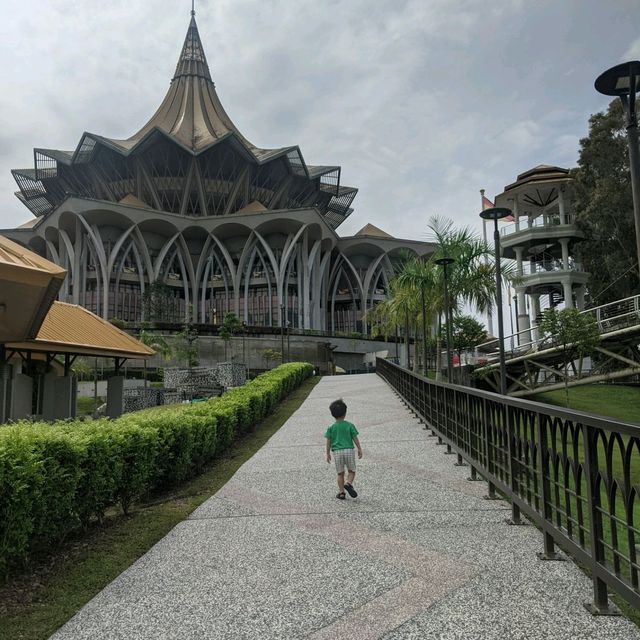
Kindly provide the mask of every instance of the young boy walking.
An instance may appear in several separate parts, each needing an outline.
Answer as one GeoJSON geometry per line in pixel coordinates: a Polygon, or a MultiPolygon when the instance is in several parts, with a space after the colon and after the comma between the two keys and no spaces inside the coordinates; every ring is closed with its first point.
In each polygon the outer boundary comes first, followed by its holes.
{"type": "Polygon", "coordinates": [[[355,426],[346,420],[347,407],[343,400],[339,399],[330,404],[330,411],[335,421],[325,432],[326,444],[326,462],[331,463],[331,451],[334,458],[337,471],[337,482],[339,491],[335,498],[345,500],[345,489],[353,499],[358,495],[353,485],[356,469],[354,443],[357,448],[358,458],[362,459],[362,450],[358,438],[358,432],[355,426]],[[347,482],[345,482],[345,467],[348,471],[347,482]]]}

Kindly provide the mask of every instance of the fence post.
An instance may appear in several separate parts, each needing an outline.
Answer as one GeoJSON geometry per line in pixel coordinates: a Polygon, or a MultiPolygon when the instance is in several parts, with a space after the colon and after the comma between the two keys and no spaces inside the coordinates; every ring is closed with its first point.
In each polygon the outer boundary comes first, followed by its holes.
{"type": "MultiPolygon", "coordinates": [[[[483,398],[482,402],[483,406],[483,419],[485,431],[485,439],[484,437],[486,466],[488,474],[492,474],[491,453],[491,429],[489,424],[488,413],[489,413],[487,408],[488,402],[486,398],[483,398]]],[[[487,480],[488,488],[488,494],[484,496],[485,499],[490,500],[494,500],[498,499],[495,492],[495,485],[489,480],[487,480]]]]}
{"type": "Polygon", "coordinates": [[[585,470],[587,482],[587,491],[589,514],[589,525],[591,553],[591,570],[593,583],[594,601],[584,603],[585,608],[594,615],[619,615],[617,611],[611,608],[608,599],[607,585],[599,576],[600,568],[605,562],[605,552],[603,542],[603,529],[598,471],[597,430],[583,423],[582,427],[585,452],[585,470]]]}
{"type": "Polygon", "coordinates": [[[553,536],[549,533],[549,529],[553,527],[553,517],[551,505],[551,495],[550,474],[547,431],[544,425],[544,415],[537,412],[536,423],[536,437],[538,444],[538,461],[541,491],[542,511],[544,518],[543,527],[543,552],[539,552],[537,555],[540,560],[553,561],[557,561],[565,559],[556,553],[553,536]]]}
{"type": "Polygon", "coordinates": [[[508,524],[516,526],[526,524],[521,519],[520,508],[515,502],[514,497],[520,495],[519,490],[519,483],[517,477],[519,471],[517,467],[518,463],[515,459],[516,457],[516,432],[515,425],[511,419],[513,415],[508,404],[501,404],[504,409],[502,413],[504,421],[504,430],[507,436],[508,465],[510,485],[513,495],[511,499],[511,518],[505,520],[508,524]]]}

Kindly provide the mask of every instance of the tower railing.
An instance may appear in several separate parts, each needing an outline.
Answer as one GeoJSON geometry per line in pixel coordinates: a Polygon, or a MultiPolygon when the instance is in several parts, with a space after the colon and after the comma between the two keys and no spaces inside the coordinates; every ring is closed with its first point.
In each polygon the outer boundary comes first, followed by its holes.
{"type": "Polygon", "coordinates": [[[556,545],[589,569],[593,582],[593,602],[584,603],[592,613],[610,613],[608,590],[618,594],[633,607],[640,608],[640,426],[544,404],[430,380],[383,359],[377,359],[377,372],[395,391],[408,407],[450,451],[458,454],[458,463],[465,461],[471,466],[471,481],[479,474],[488,482],[489,498],[495,500],[497,491],[512,504],[512,524],[523,524],[519,516],[523,514],[542,531],[542,560],[559,560],[556,545]]]}
{"type": "Polygon", "coordinates": [[[571,225],[575,223],[575,217],[571,214],[565,214],[562,216],[557,214],[553,215],[542,215],[532,219],[524,216],[520,219],[518,223],[514,222],[502,227],[500,231],[501,235],[505,236],[526,231],[530,229],[547,228],[554,228],[563,225],[571,225]]]}

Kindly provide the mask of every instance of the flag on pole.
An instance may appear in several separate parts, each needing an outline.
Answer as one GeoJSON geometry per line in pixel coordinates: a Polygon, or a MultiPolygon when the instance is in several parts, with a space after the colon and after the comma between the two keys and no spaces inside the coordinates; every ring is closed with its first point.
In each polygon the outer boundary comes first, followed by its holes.
{"type": "Polygon", "coordinates": [[[483,211],[487,209],[494,208],[495,205],[487,198],[483,195],[482,196],[482,209],[483,211]]]}

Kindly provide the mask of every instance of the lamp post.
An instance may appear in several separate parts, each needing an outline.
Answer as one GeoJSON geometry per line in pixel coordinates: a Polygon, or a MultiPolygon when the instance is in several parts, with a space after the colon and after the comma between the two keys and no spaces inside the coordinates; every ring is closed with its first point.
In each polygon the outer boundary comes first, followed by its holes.
{"type": "Polygon", "coordinates": [[[639,89],[638,83],[640,76],[640,61],[629,61],[613,67],[602,73],[595,81],[595,88],[599,93],[609,96],[619,96],[626,114],[626,124],[628,140],[630,169],[633,200],[636,237],[637,255],[640,267],[640,152],[637,123],[636,104],[636,94],[639,89]]]}
{"type": "Polygon", "coordinates": [[[242,344],[243,362],[246,366],[247,362],[246,361],[246,348],[245,344],[246,332],[246,328],[247,324],[245,320],[242,323],[242,332],[243,330],[242,339],[242,344]]]}
{"type": "Polygon", "coordinates": [[[452,381],[452,375],[451,340],[451,327],[450,308],[448,292],[448,266],[454,263],[456,259],[449,257],[443,257],[435,261],[435,263],[443,267],[444,281],[444,299],[445,311],[446,333],[447,372],[447,380],[450,384],[452,381]]]}
{"type": "Polygon", "coordinates": [[[496,271],[496,297],[498,329],[500,368],[500,393],[506,396],[506,369],[504,345],[504,334],[502,300],[502,284],[500,254],[500,235],[498,229],[498,220],[511,215],[512,211],[508,208],[494,207],[485,210],[480,213],[480,217],[486,220],[494,220],[494,226],[495,265],[496,271]]]}
{"type": "Polygon", "coordinates": [[[284,363],[284,322],[285,308],[284,304],[280,304],[281,315],[280,319],[281,323],[281,362],[284,363]]]}

